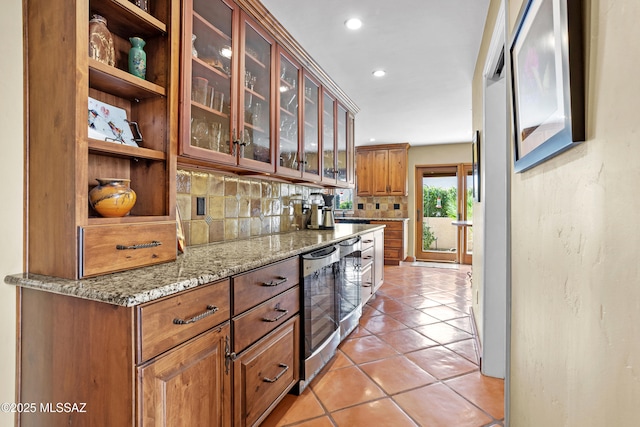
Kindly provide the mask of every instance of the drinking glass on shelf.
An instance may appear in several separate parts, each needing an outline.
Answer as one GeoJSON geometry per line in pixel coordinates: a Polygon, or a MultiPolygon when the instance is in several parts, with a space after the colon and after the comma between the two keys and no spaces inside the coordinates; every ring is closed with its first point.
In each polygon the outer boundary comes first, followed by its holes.
{"type": "Polygon", "coordinates": [[[191,96],[193,101],[201,104],[206,106],[206,101],[208,90],[208,79],[201,77],[194,77],[192,84],[192,94],[191,96]]]}
{"type": "Polygon", "coordinates": [[[191,125],[191,137],[193,145],[199,147],[205,148],[209,148],[209,140],[209,128],[207,123],[204,119],[200,118],[192,118],[191,125]]]}
{"type": "Polygon", "coordinates": [[[222,124],[219,122],[212,122],[210,128],[210,142],[211,142],[210,146],[212,150],[216,151],[220,151],[220,146],[222,134],[222,124]]]}

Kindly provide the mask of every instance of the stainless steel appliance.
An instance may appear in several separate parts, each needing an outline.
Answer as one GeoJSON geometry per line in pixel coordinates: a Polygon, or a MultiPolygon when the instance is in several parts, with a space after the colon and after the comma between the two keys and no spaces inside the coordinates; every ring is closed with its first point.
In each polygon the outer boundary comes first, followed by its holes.
{"type": "Polygon", "coordinates": [[[334,195],[330,194],[324,194],[322,195],[324,203],[322,223],[322,229],[333,229],[335,225],[334,218],[333,205],[334,195]]]}
{"type": "Polygon", "coordinates": [[[340,337],[341,341],[345,339],[358,325],[362,313],[361,296],[361,236],[356,237],[339,243],[340,257],[339,269],[340,269],[337,285],[337,296],[339,307],[340,337]]]}
{"type": "Polygon", "coordinates": [[[338,307],[336,295],[336,284],[339,279],[340,252],[338,247],[333,245],[302,256],[303,296],[303,302],[304,312],[302,317],[303,349],[304,359],[301,364],[300,381],[294,392],[301,393],[316,375],[329,361],[333,357],[340,342],[338,307]]]}

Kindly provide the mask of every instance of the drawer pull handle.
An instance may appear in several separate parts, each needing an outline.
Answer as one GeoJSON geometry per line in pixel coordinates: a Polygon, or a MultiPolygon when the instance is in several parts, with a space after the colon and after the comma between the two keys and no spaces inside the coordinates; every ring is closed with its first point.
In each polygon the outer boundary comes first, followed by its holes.
{"type": "Polygon", "coordinates": [[[158,241],[153,241],[149,243],[140,244],[128,245],[116,245],[116,249],[119,250],[128,250],[133,249],[131,250],[156,247],[162,245],[162,243],[158,241]]]}
{"type": "Polygon", "coordinates": [[[288,310],[286,309],[280,308],[280,303],[278,303],[274,309],[274,311],[281,313],[276,316],[277,317],[271,318],[263,317],[262,321],[269,322],[275,322],[279,320],[288,314],[288,310]]]}
{"type": "Polygon", "coordinates": [[[285,277],[281,277],[283,276],[279,277],[279,280],[272,280],[268,282],[264,282],[263,281],[262,286],[264,286],[272,287],[280,285],[286,282],[287,282],[288,279],[285,277]]]}
{"type": "Polygon", "coordinates": [[[279,367],[284,368],[273,378],[264,377],[263,380],[264,382],[273,383],[277,381],[282,375],[288,371],[289,367],[288,365],[281,363],[279,363],[279,367]]]}
{"type": "Polygon", "coordinates": [[[211,305],[206,305],[207,311],[204,312],[189,319],[185,320],[176,317],[173,321],[174,324],[179,325],[194,323],[200,320],[213,314],[218,311],[218,307],[211,305]]]}
{"type": "Polygon", "coordinates": [[[372,285],[372,283],[370,282],[366,282],[362,284],[362,287],[371,287],[372,285]]]}
{"type": "Polygon", "coordinates": [[[372,256],[364,256],[363,259],[368,259],[366,260],[372,259],[372,256]]]}
{"type": "Polygon", "coordinates": [[[368,240],[363,240],[363,243],[368,243],[366,244],[370,243],[372,243],[375,241],[371,240],[367,239],[368,240]]]}

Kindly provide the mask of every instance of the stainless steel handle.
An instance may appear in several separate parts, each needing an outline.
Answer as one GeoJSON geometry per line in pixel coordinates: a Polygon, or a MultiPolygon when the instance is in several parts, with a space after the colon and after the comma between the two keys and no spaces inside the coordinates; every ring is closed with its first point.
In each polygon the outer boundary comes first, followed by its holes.
{"type": "Polygon", "coordinates": [[[279,320],[288,314],[288,310],[280,308],[280,304],[278,303],[274,309],[274,311],[281,313],[276,316],[277,317],[271,318],[263,317],[262,320],[266,322],[275,322],[279,320]]]}
{"type": "Polygon", "coordinates": [[[286,282],[287,282],[288,279],[285,277],[280,276],[279,279],[280,280],[274,281],[276,280],[272,280],[268,282],[264,282],[263,281],[262,286],[266,286],[271,287],[280,285],[286,282]]]}
{"type": "Polygon", "coordinates": [[[162,245],[162,243],[158,241],[153,241],[149,243],[148,243],[129,245],[116,245],[116,249],[119,250],[131,250],[149,248],[156,247],[162,245]]]}
{"type": "Polygon", "coordinates": [[[279,363],[279,367],[284,368],[273,378],[264,377],[263,380],[264,382],[273,383],[275,382],[286,373],[289,368],[289,366],[283,363],[279,363]]]}
{"type": "Polygon", "coordinates": [[[372,282],[366,282],[362,284],[362,287],[370,287],[372,286],[372,282]]]}
{"type": "Polygon", "coordinates": [[[361,258],[368,260],[374,258],[371,256],[365,256],[361,258]]]}
{"type": "Polygon", "coordinates": [[[368,243],[366,244],[370,243],[373,243],[374,241],[375,240],[366,239],[368,240],[363,240],[363,243],[368,243]]]}
{"type": "Polygon", "coordinates": [[[189,319],[185,320],[176,317],[173,321],[174,324],[179,325],[194,323],[200,320],[213,314],[218,311],[218,307],[211,305],[206,306],[207,311],[204,312],[189,319]]]}

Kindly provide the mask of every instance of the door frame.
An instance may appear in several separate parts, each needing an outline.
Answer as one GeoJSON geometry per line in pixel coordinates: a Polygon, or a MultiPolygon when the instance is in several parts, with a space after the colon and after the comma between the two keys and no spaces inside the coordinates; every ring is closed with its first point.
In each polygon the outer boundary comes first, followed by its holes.
{"type": "Polygon", "coordinates": [[[466,195],[466,171],[471,169],[471,163],[457,163],[453,164],[415,165],[415,199],[416,203],[415,254],[417,260],[425,260],[435,262],[446,262],[462,264],[471,264],[472,260],[472,256],[466,254],[466,227],[457,227],[456,234],[457,250],[453,257],[451,253],[445,252],[429,252],[430,258],[422,258],[418,256],[426,252],[422,251],[423,210],[423,186],[422,181],[425,170],[429,170],[435,173],[451,173],[455,171],[457,181],[458,195],[457,205],[458,215],[458,219],[466,220],[466,196],[461,196],[462,194],[466,195]]]}

